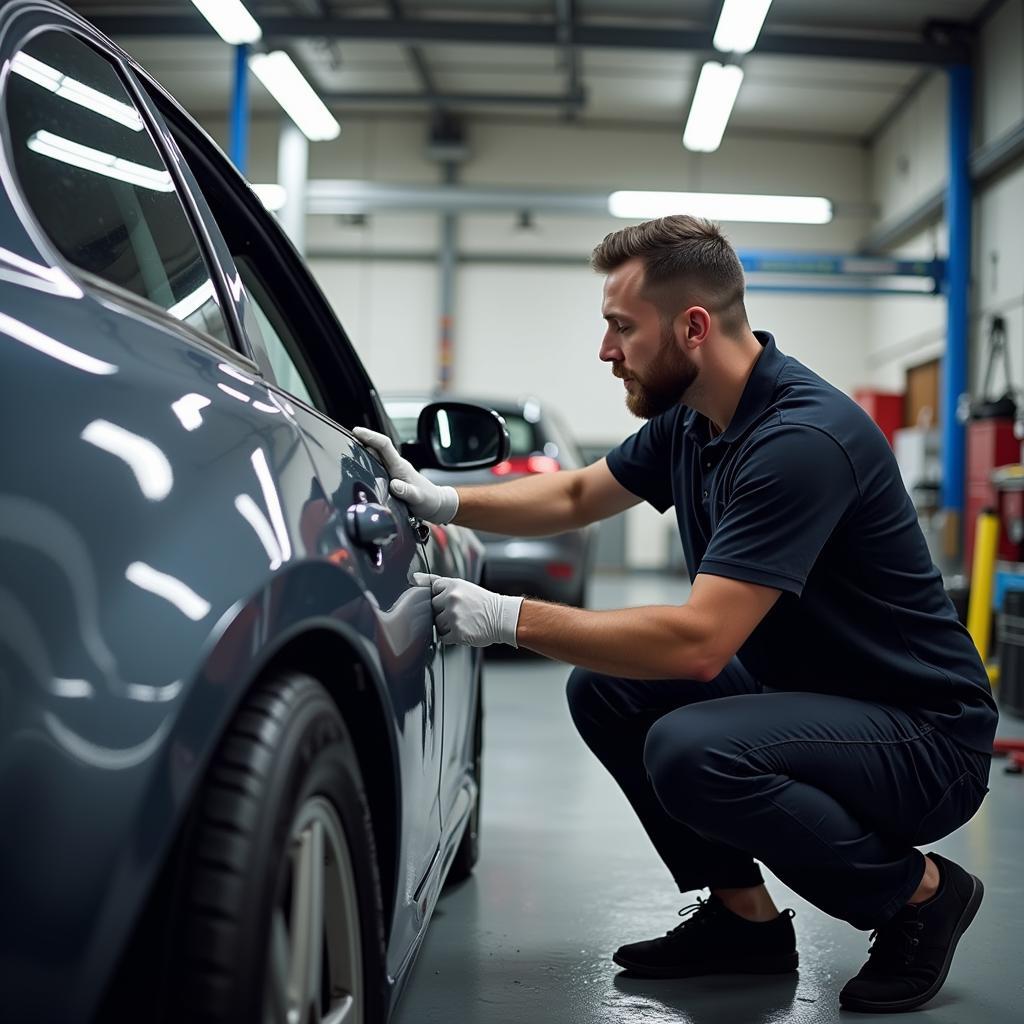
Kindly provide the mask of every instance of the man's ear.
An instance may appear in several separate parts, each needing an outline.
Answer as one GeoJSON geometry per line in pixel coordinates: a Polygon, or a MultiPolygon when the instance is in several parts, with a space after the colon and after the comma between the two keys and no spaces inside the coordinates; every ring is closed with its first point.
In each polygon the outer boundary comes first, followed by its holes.
{"type": "Polygon", "coordinates": [[[700,347],[706,339],[710,331],[711,323],[711,316],[706,308],[699,306],[691,306],[679,312],[673,322],[673,328],[677,341],[687,349],[695,349],[700,347]]]}

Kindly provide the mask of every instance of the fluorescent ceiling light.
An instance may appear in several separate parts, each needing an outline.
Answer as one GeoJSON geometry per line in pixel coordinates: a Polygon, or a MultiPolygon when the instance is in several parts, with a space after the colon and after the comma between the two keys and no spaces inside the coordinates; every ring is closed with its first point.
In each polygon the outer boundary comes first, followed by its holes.
{"type": "Polygon", "coordinates": [[[832,220],[832,203],[824,197],[678,192],[632,191],[617,191],[609,196],[609,212],[615,216],[630,219],[645,219],[676,214],[685,214],[723,221],[766,222],[808,224],[825,224],[832,220]]]}
{"type": "Polygon", "coordinates": [[[28,148],[37,153],[77,167],[140,187],[161,192],[173,192],[173,184],[169,173],[132,162],[69,140],[44,130],[39,130],[30,137],[27,143],[28,148]]]}
{"type": "Polygon", "coordinates": [[[100,91],[87,86],[23,52],[18,52],[11,62],[11,71],[61,97],[121,124],[134,131],[142,131],[143,125],[141,117],[133,107],[126,103],[119,101],[100,91]]]}
{"type": "Polygon", "coordinates": [[[252,71],[305,135],[312,141],[321,141],[337,138],[342,128],[284,50],[265,54],[255,54],[249,58],[249,65],[252,71]]]}
{"type": "Polygon", "coordinates": [[[713,40],[714,47],[719,51],[742,54],[748,52],[754,47],[772,0],[725,0],[713,40]]]}
{"type": "Polygon", "coordinates": [[[263,205],[268,211],[275,212],[283,208],[287,199],[287,191],[282,185],[275,183],[265,183],[263,184],[253,184],[251,187],[263,205]]]}
{"type": "Polygon", "coordinates": [[[192,0],[193,4],[202,14],[222,39],[229,44],[235,45],[253,43],[259,40],[262,35],[261,28],[240,0],[192,0]]]}
{"type": "Polygon", "coordinates": [[[687,149],[703,152],[712,152],[719,147],[744,75],[743,70],[735,65],[723,65],[714,61],[708,61],[702,67],[693,99],[683,137],[683,144],[687,149]]]}

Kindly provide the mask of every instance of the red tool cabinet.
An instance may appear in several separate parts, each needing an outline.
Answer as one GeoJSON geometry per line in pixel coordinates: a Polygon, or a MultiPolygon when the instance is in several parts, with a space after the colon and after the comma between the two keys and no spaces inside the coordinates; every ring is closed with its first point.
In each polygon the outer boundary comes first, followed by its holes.
{"type": "MultiPolygon", "coordinates": [[[[1020,462],[1020,442],[1014,435],[1012,417],[972,420],[967,427],[967,444],[964,534],[965,571],[969,573],[973,564],[974,534],[978,513],[986,507],[999,511],[999,495],[991,479],[992,472],[996,467],[1020,462]]],[[[1008,534],[1004,519],[1001,523],[998,553],[998,559],[1017,561],[1022,559],[1022,545],[1013,541],[1008,534]]]]}

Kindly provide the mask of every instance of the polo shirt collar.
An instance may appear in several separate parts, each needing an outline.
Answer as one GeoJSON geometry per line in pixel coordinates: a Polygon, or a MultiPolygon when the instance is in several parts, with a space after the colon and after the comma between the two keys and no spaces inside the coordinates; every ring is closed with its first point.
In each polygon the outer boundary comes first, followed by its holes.
{"type": "MultiPolygon", "coordinates": [[[[785,356],[778,351],[772,333],[755,330],[754,335],[763,347],[760,355],[753,367],[732,419],[724,432],[709,441],[713,444],[717,442],[730,443],[736,440],[769,405],[774,394],[777,379],[785,361],[785,356]]],[[[699,423],[708,424],[705,417],[690,409],[685,421],[685,429],[691,432],[699,423]]]]}

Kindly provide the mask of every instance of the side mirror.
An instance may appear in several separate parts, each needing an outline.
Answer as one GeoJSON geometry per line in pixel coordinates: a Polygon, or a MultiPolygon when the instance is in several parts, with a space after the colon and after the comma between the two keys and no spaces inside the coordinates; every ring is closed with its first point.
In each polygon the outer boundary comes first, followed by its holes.
{"type": "Polygon", "coordinates": [[[419,469],[435,469],[447,471],[471,470],[491,467],[507,459],[510,451],[510,441],[503,417],[492,410],[462,402],[437,402],[426,405],[418,415],[417,440],[401,445],[401,453],[419,469]]]}

